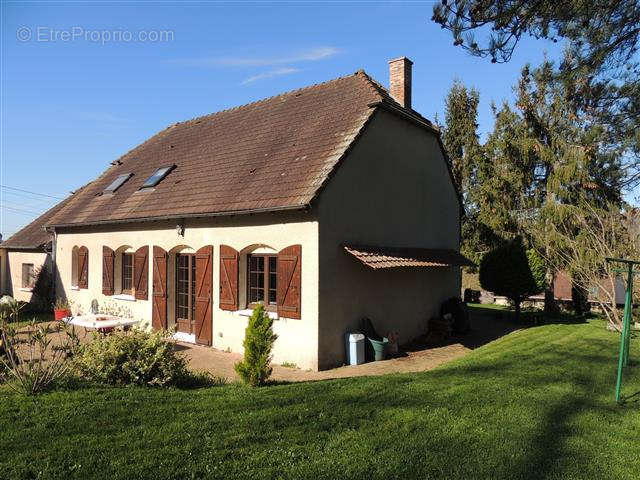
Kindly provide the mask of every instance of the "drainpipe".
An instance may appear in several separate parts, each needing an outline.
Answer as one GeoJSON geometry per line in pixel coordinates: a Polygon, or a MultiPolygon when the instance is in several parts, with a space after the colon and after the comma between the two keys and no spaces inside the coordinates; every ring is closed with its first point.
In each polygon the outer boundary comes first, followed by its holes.
{"type": "Polygon", "coordinates": [[[55,302],[56,298],[57,276],[56,254],[57,246],[57,234],[54,227],[45,227],[45,229],[51,236],[51,255],[52,289],[52,301],[55,302]]]}

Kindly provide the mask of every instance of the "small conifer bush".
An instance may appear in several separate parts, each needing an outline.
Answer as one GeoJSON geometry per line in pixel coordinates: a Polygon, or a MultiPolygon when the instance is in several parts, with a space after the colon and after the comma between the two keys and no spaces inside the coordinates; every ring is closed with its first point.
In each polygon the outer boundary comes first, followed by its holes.
{"type": "Polygon", "coordinates": [[[263,306],[260,303],[254,310],[249,320],[248,326],[245,331],[245,338],[243,343],[244,349],[244,360],[235,365],[235,370],[243,381],[252,386],[257,386],[264,385],[272,373],[271,362],[271,351],[277,336],[272,329],[273,321],[268,315],[263,306]]]}

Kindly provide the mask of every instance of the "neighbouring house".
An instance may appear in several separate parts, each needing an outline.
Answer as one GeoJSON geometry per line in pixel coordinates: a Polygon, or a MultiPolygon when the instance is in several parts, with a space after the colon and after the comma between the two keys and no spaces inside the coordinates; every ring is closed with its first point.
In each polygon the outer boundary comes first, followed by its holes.
{"type": "MultiPolygon", "coordinates": [[[[588,296],[588,301],[592,304],[596,304],[601,301],[609,304],[614,298],[617,305],[623,305],[625,301],[625,295],[626,289],[624,280],[620,277],[615,277],[613,285],[610,279],[603,277],[598,285],[594,285],[589,289],[588,296]]],[[[570,275],[565,271],[555,272],[553,286],[554,298],[560,305],[569,306],[572,301],[572,283],[570,275]]],[[[479,291],[481,302],[486,303],[493,303],[501,305],[509,305],[509,298],[502,296],[498,296],[481,288],[477,273],[463,273],[463,289],[469,289],[479,291]]],[[[544,294],[541,293],[527,298],[526,303],[538,307],[544,306],[544,294]]]]}
{"type": "Polygon", "coordinates": [[[45,226],[52,216],[64,206],[68,200],[64,200],[44,213],[35,220],[11,236],[0,244],[0,295],[9,295],[20,301],[27,302],[41,302],[48,305],[52,300],[53,291],[52,258],[52,236],[45,230],[45,226]]]}
{"type": "Polygon", "coordinates": [[[471,263],[459,254],[461,207],[437,127],[411,108],[411,61],[403,57],[390,62],[390,91],[362,72],[170,126],[113,162],[105,172],[74,195],[44,223],[52,234],[57,292],[88,312],[92,300],[122,305],[153,328],[176,328],[180,339],[240,353],[251,308],[261,301],[275,320],[276,341],[273,354],[274,362],[291,362],[303,368],[326,369],[345,362],[345,333],[357,329],[363,316],[370,317],[379,332],[397,331],[401,343],[424,333],[428,319],[437,314],[443,301],[460,293],[460,266],[471,263]]]}

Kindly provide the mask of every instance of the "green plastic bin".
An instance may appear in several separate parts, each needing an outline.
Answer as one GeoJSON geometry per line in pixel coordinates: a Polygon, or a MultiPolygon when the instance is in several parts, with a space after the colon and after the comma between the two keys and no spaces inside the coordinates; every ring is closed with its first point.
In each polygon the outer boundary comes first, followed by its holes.
{"type": "Polygon", "coordinates": [[[367,337],[373,348],[374,354],[374,361],[384,360],[386,357],[387,346],[389,342],[387,338],[383,337],[382,341],[380,341],[367,337]]]}

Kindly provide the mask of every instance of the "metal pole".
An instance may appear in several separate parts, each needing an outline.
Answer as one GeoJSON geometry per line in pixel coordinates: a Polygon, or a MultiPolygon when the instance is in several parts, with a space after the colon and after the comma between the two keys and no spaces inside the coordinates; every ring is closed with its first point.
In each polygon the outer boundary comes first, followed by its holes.
{"type": "Polygon", "coordinates": [[[628,362],[629,330],[632,305],[632,292],[633,270],[633,265],[628,263],[628,279],[623,320],[622,332],[620,342],[620,349],[615,394],[616,402],[620,402],[622,380],[623,368],[628,362]]]}

